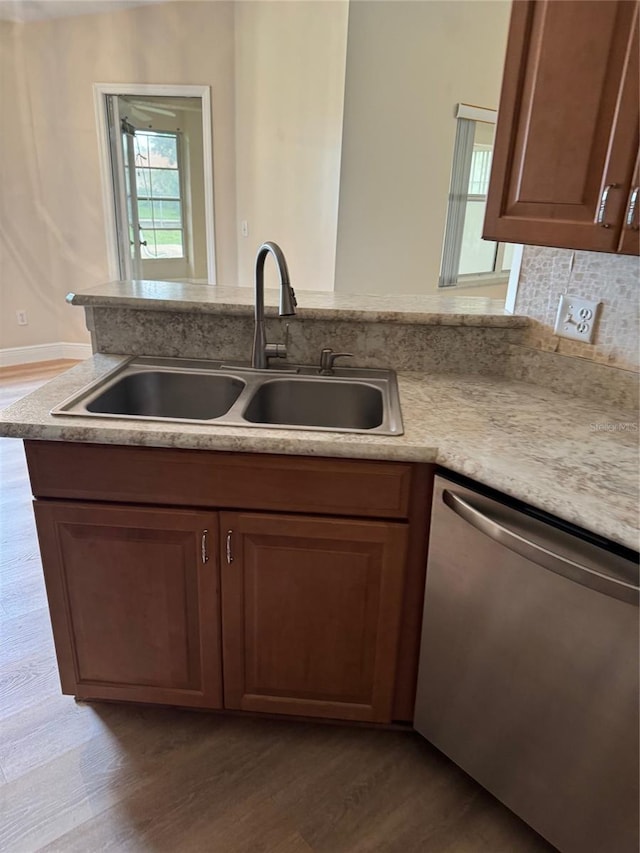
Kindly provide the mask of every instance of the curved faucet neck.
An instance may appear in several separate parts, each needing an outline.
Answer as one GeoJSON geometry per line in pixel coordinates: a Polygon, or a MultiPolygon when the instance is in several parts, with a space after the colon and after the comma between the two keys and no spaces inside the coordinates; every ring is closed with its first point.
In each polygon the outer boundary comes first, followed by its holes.
{"type": "Polygon", "coordinates": [[[280,282],[280,287],[281,293],[285,288],[290,286],[289,274],[285,258],[283,252],[277,244],[268,240],[260,246],[256,255],[255,270],[255,314],[256,322],[264,321],[264,266],[268,255],[272,254],[274,258],[278,271],[280,282]]]}
{"type": "MultiPolygon", "coordinates": [[[[279,246],[271,241],[267,241],[261,245],[257,252],[255,266],[255,320],[254,339],[252,353],[252,367],[263,368],[268,366],[267,355],[268,350],[276,345],[267,344],[265,332],[264,313],[264,267],[266,259],[269,254],[273,255],[278,271],[280,283],[279,315],[283,316],[295,314],[296,301],[293,289],[290,284],[288,269],[284,255],[279,246]]],[[[280,357],[284,356],[279,350],[280,357]]]]}

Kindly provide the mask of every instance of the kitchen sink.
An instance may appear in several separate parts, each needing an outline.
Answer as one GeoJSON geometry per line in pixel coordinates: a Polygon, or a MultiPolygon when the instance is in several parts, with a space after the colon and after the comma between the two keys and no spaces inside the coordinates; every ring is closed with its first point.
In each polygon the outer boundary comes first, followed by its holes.
{"type": "Polygon", "coordinates": [[[306,380],[278,379],[267,381],[260,385],[253,395],[244,413],[245,420],[255,424],[288,425],[314,427],[367,430],[379,427],[383,420],[383,396],[380,389],[364,383],[323,378],[306,380]]]}
{"type": "Polygon", "coordinates": [[[394,371],[336,367],[332,376],[320,375],[318,367],[288,365],[282,368],[254,369],[244,365],[230,365],[219,362],[183,359],[133,357],[51,410],[52,415],[163,421],[228,426],[261,427],[371,433],[396,436],[403,432],[396,377],[394,371]]]}
{"type": "Polygon", "coordinates": [[[152,370],[123,376],[86,404],[87,411],[96,414],[120,415],[195,420],[206,420],[218,418],[228,412],[243,390],[245,383],[237,377],[217,374],[165,372],[152,370]]]}

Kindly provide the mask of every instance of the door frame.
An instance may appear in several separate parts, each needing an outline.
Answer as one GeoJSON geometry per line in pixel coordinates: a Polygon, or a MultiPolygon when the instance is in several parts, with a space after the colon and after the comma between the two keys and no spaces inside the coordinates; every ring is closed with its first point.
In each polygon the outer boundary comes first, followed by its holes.
{"type": "Polygon", "coordinates": [[[202,113],[205,223],[207,254],[207,270],[208,284],[217,285],[216,268],[213,182],[213,157],[211,103],[210,87],[205,85],[181,85],[114,83],[95,83],[93,87],[95,112],[98,140],[100,171],[107,243],[107,256],[110,279],[120,280],[120,268],[116,213],[113,188],[106,103],[107,95],[136,95],[182,97],[197,97],[201,99],[202,113]]]}

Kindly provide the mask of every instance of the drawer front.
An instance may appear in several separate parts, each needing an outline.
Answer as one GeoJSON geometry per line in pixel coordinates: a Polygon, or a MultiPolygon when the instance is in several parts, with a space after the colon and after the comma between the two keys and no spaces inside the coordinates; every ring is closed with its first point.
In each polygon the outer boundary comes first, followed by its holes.
{"type": "Polygon", "coordinates": [[[33,494],[39,498],[58,498],[230,509],[279,510],[324,514],[390,518],[405,518],[409,515],[410,492],[414,465],[401,463],[203,451],[39,441],[26,441],[25,446],[33,494]]]}

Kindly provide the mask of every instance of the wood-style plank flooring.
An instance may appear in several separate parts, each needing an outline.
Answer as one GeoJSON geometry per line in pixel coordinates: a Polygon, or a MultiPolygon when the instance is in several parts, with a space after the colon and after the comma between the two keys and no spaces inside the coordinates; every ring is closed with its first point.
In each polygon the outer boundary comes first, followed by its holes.
{"type": "MultiPolygon", "coordinates": [[[[31,498],[21,441],[0,439],[0,556],[2,561],[0,611],[0,848],[8,853],[46,850],[58,853],[109,851],[188,853],[486,853],[526,853],[553,849],[415,733],[249,718],[108,704],[80,704],[60,693],[31,506],[31,498]]],[[[56,366],[0,373],[0,409],[50,378],[62,367],[56,366]]]]}

